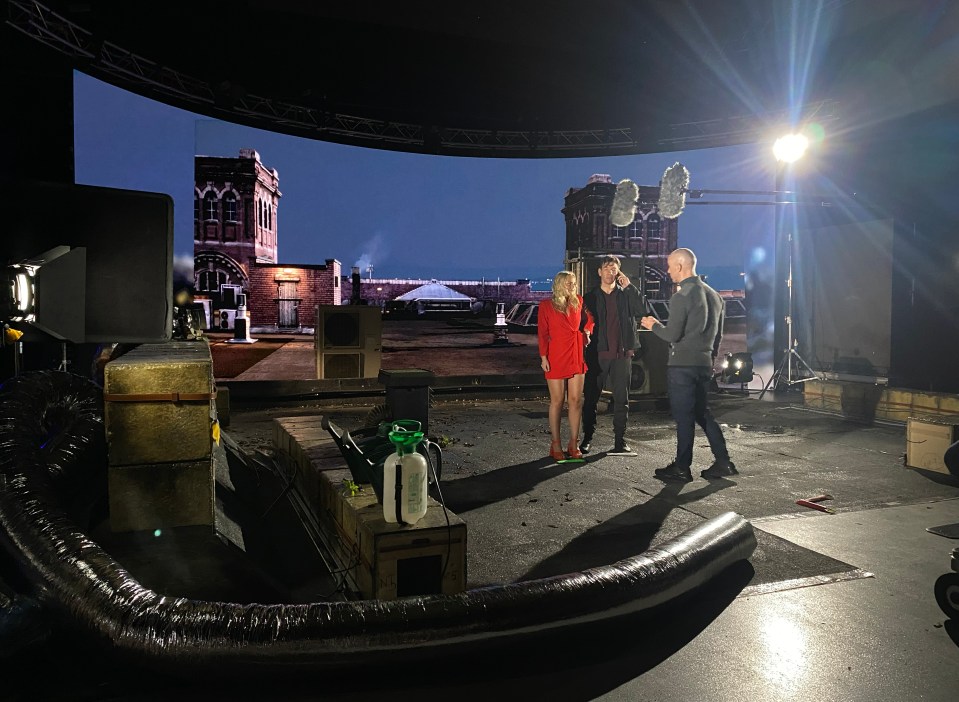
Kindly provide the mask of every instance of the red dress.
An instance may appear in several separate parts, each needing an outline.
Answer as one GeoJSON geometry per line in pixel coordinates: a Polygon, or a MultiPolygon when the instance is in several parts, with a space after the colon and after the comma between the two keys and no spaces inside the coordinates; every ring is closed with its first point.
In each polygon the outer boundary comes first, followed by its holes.
{"type": "Polygon", "coordinates": [[[585,330],[591,333],[594,325],[592,317],[584,307],[582,297],[578,296],[579,306],[575,309],[569,308],[565,314],[556,310],[549,299],[542,301],[539,306],[537,323],[540,356],[546,356],[551,370],[545,373],[546,379],[565,379],[577,374],[585,373],[586,369],[584,358],[585,335],[580,331],[581,315],[586,314],[585,330]]]}

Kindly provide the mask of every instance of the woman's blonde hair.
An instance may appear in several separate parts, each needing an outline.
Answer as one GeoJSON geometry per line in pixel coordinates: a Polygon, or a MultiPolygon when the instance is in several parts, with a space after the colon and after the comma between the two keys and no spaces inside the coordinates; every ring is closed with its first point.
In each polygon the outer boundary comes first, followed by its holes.
{"type": "Polygon", "coordinates": [[[576,309],[579,305],[579,300],[578,296],[574,291],[571,295],[567,289],[568,279],[576,277],[573,272],[564,270],[557,273],[554,277],[552,285],[552,303],[555,309],[562,312],[566,312],[569,308],[576,309]]]}

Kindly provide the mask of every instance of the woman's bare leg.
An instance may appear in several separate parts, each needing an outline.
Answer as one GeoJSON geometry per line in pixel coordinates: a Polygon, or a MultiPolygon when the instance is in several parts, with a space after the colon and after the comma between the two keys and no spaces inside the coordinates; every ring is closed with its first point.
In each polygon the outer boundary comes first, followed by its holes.
{"type": "Polygon", "coordinates": [[[554,446],[561,447],[561,421],[562,411],[565,394],[565,387],[566,381],[562,379],[546,379],[550,397],[549,411],[548,413],[551,438],[554,446]]]}
{"type": "Polygon", "coordinates": [[[584,396],[583,397],[585,374],[578,374],[569,379],[567,385],[567,391],[568,415],[570,427],[570,446],[578,446],[579,438],[579,431],[582,417],[584,396]]]}

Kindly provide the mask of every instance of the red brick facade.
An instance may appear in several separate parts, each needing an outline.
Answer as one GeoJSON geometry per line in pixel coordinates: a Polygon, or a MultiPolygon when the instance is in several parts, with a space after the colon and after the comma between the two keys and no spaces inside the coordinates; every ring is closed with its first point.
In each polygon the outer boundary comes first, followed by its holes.
{"type": "Polygon", "coordinates": [[[338,305],[342,302],[340,279],[341,263],[334,259],[327,259],[325,264],[269,264],[253,263],[250,272],[250,299],[248,307],[252,326],[284,328],[314,327],[316,305],[338,305]]]}
{"type": "Polygon", "coordinates": [[[634,222],[629,227],[615,227],[608,220],[616,185],[608,175],[593,175],[583,188],[570,188],[566,195],[562,211],[566,221],[566,267],[576,272],[584,289],[592,288],[598,281],[596,261],[605,254],[615,254],[623,258],[623,270],[639,285],[640,270],[645,262],[645,289],[649,297],[665,299],[671,295],[671,286],[667,284],[667,256],[678,245],[678,219],[666,219],[658,214],[656,203],[659,197],[659,187],[640,186],[640,201],[634,222]]]}
{"type": "Polygon", "coordinates": [[[280,196],[277,170],[264,167],[256,150],[241,149],[238,157],[195,156],[195,218],[194,273],[197,298],[212,299],[212,311],[236,309],[236,293],[246,293],[250,327],[296,328],[314,326],[316,305],[341,304],[341,263],[334,259],[327,259],[325,264],[283,264],[277,262],[278,240],[277,214],[280,196]]]}
{"type": "Polygon", "coordinates": [[[278,174],[275,169],[268,169],[262,164],[258,153],[251,149],[242,149],[238,158],[195,156],[195,218],[194,253],[217,252],[234,260],[248,274],[250,261],[277,262],[277,211],[281,194],[278,188],[278,174]]]}
{"type": "MultiPolygon", "coordinates": [[[[325,264],[282,264],[277,262],[277,215],[279,199],[278,172],[264,167],[256,151],[242,148],[238,158],[195,156],[195,225],[194,270],[197,298],[210,298],[213,312],[236,309],[239,293],[245,293],[251,328],[283,328],[314,327],[316,305],[338,305],[350,301],[353,296],[351,276],[343,276],[339,260],[327,258],[325,264]]],[[[606,176],[593,176],[584,188],[571,188],[567,193],[563,210],[566,220],[566,268],[576,271],[584,290],[596,284],[596,258],[611,252],[623,256],[623,270],[637,282],[644,262],[646,293],[653,298],[667,298],[666,255],[677,246],[677,222],[660,217],[654,205],[640,205],[634,224],[624,228],[614,227],[607,220],[616,185],[606,176]]],[[[495,303],[504,302],[508,309],[514,302],[547,299],[550,291],[532,291],[528,280],[500,282],[449,280],[437,282],[478,301],[474,311],[490,312],[495,303]]],[[[360,297],[366,304],[378,306],[430,281],[422,280],[360,279],[360,297]]],[[[640,198],[653,204],[658,197],[658,188],[641,187],[640,198]]]]}

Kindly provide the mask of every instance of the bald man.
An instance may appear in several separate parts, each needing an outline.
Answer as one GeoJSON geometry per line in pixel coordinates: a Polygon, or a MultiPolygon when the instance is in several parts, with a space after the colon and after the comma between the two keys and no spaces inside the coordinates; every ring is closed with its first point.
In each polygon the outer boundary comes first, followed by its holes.
{"type": "Polygon", "coordinates": [[[730,459],[722,431],[709,410],[707,402],[707,387],[712,378],[712,369],[721,341],[724,316],[724,303],[721,297],[696,274],[696,255],[688,248],[678,248],[668,256],[668,272],[676,288],[670,302],[668,324],[664,325],[651,316],[643,317],[640,325],[671,344],[667,370],[667,382],[671,411],[677,426],[677,452],[675,461],[655,471],[655,476],[664,481],[692,482],[691,467],[696,423],[703,428],[715,459],[712,465],[699,473],[705,479],[721,479],[736,474],[737,470],[730,459]]]}

